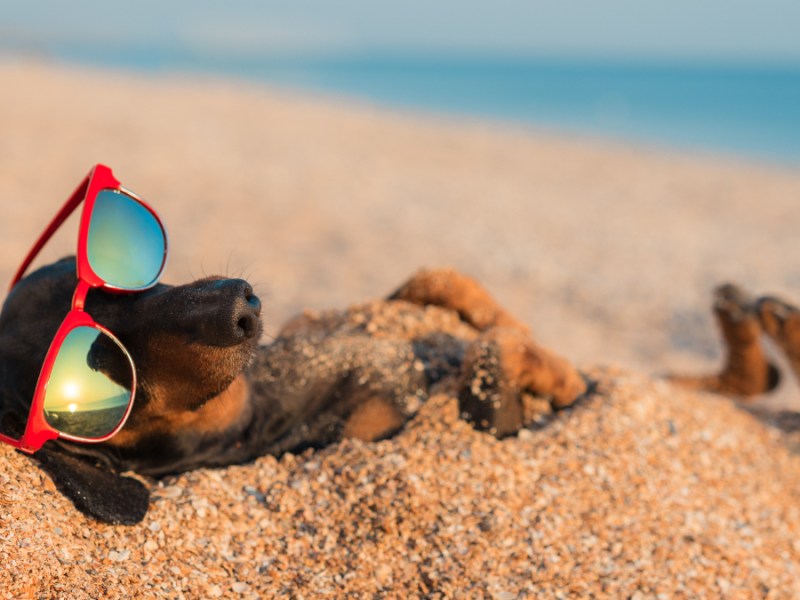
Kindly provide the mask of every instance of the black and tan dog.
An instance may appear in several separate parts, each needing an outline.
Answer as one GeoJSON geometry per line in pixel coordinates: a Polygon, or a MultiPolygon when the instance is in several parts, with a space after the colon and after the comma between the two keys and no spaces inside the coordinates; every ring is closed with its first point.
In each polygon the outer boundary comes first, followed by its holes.
{"type": "MultiPolygon", "coordinates": [[[[94,290],[87,299],[87,312],[117,335],[135,360],[139,384],[134,408],[124,429],[108,442],[96,445],[49,441],[35,456],[61,489],[84,512],[107,522],[136,523],[146,514],[150,492],[138,480],[119,474],[130,471],[154,478],[203,466],[222,466],[247,461],[259,456],[323,446],[347,436],[373,440],[390,435],[412,417],[436,383],[454,381],[462,414],[477,427],[500,437],[517,431],[534,417],[532,397],[546,400],[554,409],[568,406],[586,391],[585,379],[566,361],[535,344],[527,328],[499,306],[478,283],[451,270],[419,272],[389,298],[341,311],[302,315],[286,325],[273,343],[259,347],[261,305],[247,281],[212,277],[181,286],[159,285],[150,291],[121,297],[94,290]]],[[[75,283],[75,261],[70,257],[32,273],[14,288],[0,313],[0,424],[7,433],[20,433],[48,345],[70,305],[75,283]]]]}

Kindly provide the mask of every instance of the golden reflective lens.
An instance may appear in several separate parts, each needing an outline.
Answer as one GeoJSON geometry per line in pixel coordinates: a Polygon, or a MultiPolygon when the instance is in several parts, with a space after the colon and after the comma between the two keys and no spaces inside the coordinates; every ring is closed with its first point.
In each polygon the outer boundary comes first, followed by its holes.
{"type": "Polygon", "coordinates": [[[82,326],[74,329],[67,335],[60,349],[46,387],[44,409],[45,418],[52,427],[67,435],[88,439],[104,437],[113,431],[123,419],[130,401],[133,378],[132,368],[128,357],[116,341],[98,329],[82,326]]]}

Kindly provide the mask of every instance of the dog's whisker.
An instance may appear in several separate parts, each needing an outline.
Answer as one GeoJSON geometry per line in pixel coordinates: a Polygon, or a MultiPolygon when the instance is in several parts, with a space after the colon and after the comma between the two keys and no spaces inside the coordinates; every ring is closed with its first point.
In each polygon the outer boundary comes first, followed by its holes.
{"type": "Polygon", "coordinates": [[[189,274],[190,279],[194,280],[196,279],[194,275],[191,263],[187,260],[186,263],[186,268],[189,274]]]}
{"type": "Polygon", "coordinates": [[[233,251],[232,251],[228,253],[228,255],[224,272],[226,277],[230,277],[231,269],[231,262],[233,255],[233,251]]]}
{"type": "Polygon", "coordinates": [[[255,259],[251,258],[243,267],[241,271],[243,278],[249,280],[252,275],[253,271],[253,267],[255,263],[255,259]]]}
{"type": "Polygon", "coordinates": [[[250,284],[254,291],[257,292],[262,291],[262,288],[267,287],[262,282],[258,280],[254,280],[251,278],[245,275],[244,279],[246,279],[250,284]]]}

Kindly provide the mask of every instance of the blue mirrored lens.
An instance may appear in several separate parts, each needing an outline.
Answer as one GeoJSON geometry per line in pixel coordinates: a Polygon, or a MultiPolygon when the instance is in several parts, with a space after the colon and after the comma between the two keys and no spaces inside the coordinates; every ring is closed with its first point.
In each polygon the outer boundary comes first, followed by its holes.
{"type": "Polygon", "coordinates": [[[164,231],[155,216],[137,200],[117,190],[106,189],[98,192],[89,227],[87,250],[89,263],[96,274],[114,287],[132,290],[148,287],[158,279],[165,262],[166,239],[164,231]]]}
{"type": "Polygon", "coordinates": [[[90,327],[82,326],[74,329],[66,336],[59,350],[45,391],[44,412],[46,421],[60,432],[77,437],[89,439],[106,437],[119,425],[125,415],[132,396],[133,372],[130,360],[115,340],[99,330],[90,327]]]}

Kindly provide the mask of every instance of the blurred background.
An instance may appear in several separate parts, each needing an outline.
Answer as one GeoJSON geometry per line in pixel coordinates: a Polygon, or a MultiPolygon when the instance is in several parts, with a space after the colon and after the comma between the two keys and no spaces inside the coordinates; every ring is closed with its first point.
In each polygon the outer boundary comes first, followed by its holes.
{"type": "MultiPolygon", "coordinates": [[[[614,363],[653,372],[706,370],[720,363],[721,354],[709,308],[711,289],[729,279],[760,293],[781,293],[800,302],[798,227],[800,181],[800,5],[794,0],[674,0],[670,3],[500,0],[490,3],[416,0],[390,5],[359,0],[278,2],[274,1],[146,0],[121,6],[97,0],[0,2],[0,277],[8,278],[52,213],[95,162],[109,163],[123,183],[156,205],[171,232],[172,252],[167,280],[180,282],[209,272],[248,276],[264,300],[267,336],[298,310],[336,307],[389,293],[420,266],[452,265],[480,279],[509,308],[532,325],[540,340],[583,364],[614,363]]],[[[43,261],[74,251],[74,225],[50,245],[43,261]]]]}
{"type": "Polygon", "coordinates": [[[97,0],[5,2],[0,13],[0,49],[85,64],[149,71],[206,73],[264,81],[288,87],[357,98],[397,107],[526,123],[550,130],[650,142],[670,147],[709,150],[796,164],[800,161],[800,5],[792,0],[677,0],[667,3],[610,0],[604,3],[512,0],[485,2],[446,0],[435,3],[414,0],[390,7],[365,0],[279,2],[238,0],[222,3],[210,0],[145,1],[115,6],[97,0]]]}

